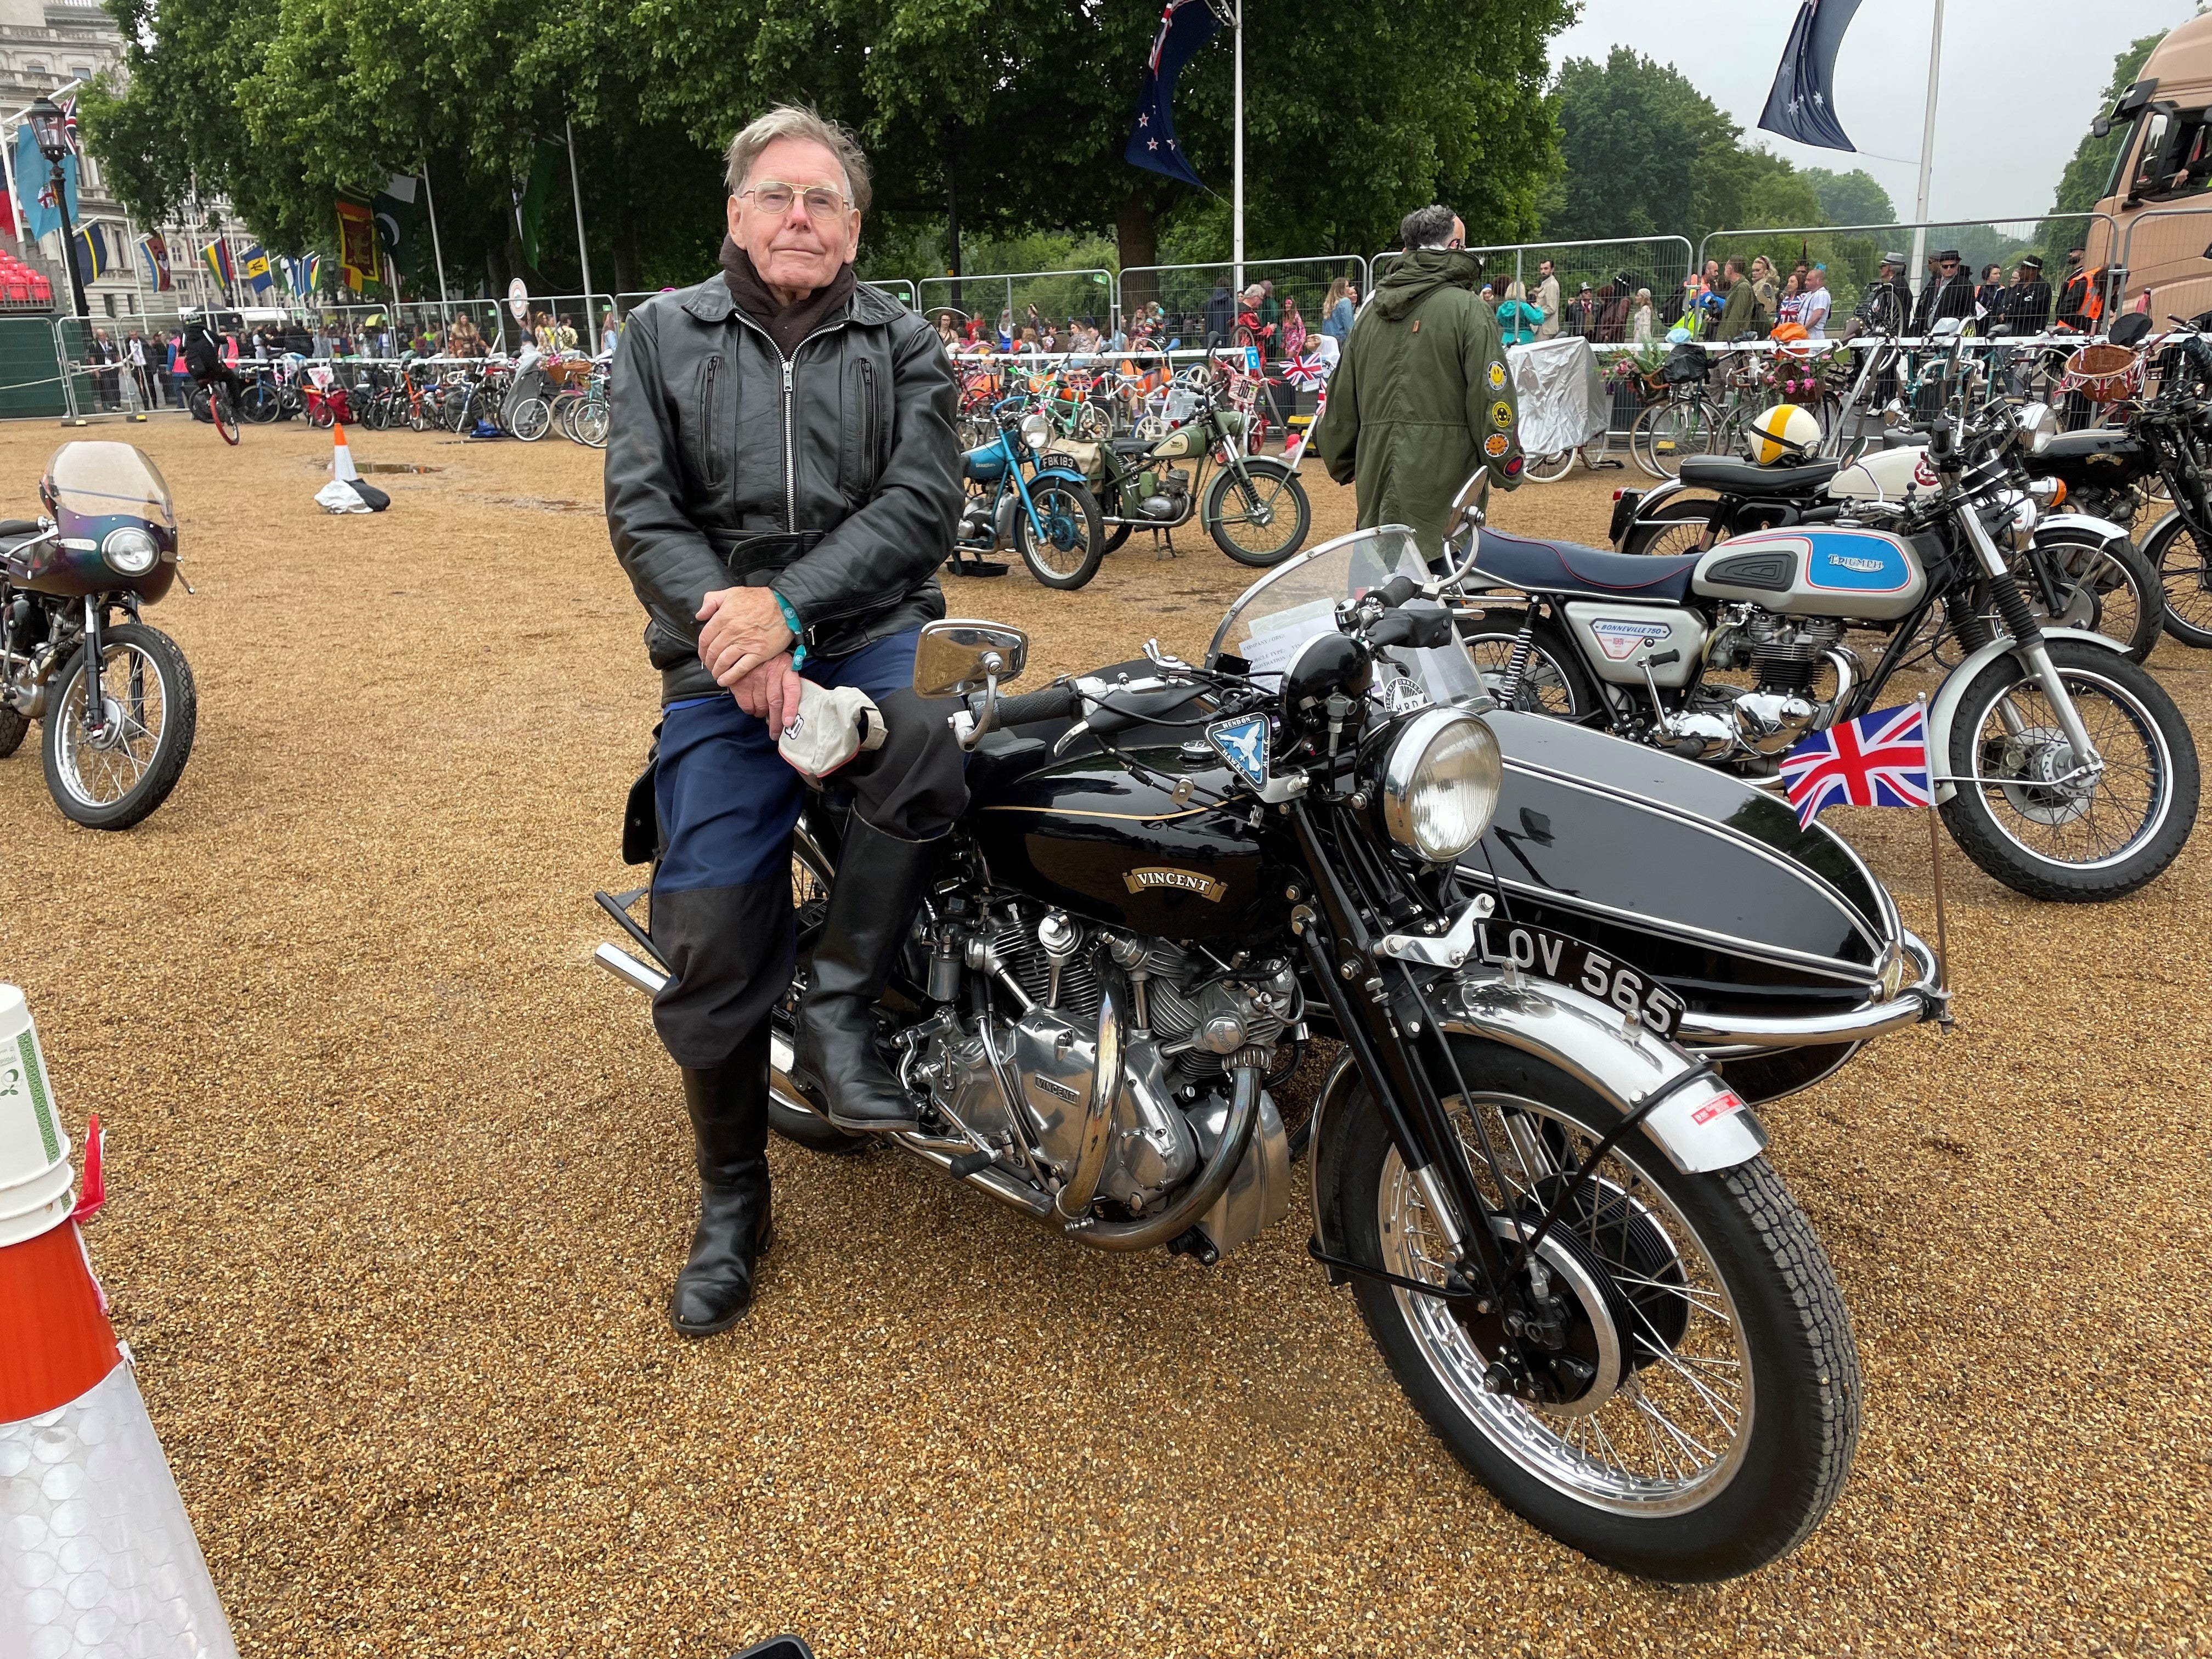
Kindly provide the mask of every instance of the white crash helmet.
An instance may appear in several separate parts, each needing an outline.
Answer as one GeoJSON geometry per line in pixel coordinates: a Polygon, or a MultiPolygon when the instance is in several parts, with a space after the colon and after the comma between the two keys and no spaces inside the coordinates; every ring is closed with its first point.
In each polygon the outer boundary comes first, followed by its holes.
{"type": "Polygon", "coordinates": [[[1814,458],[1823,438],[1819,422],[1808,410],[1794,404],[1781,404],[1759,414],[1745,428],[1745,441],[1751,460],[1761,466],[1797,465],[1814,458]]]}

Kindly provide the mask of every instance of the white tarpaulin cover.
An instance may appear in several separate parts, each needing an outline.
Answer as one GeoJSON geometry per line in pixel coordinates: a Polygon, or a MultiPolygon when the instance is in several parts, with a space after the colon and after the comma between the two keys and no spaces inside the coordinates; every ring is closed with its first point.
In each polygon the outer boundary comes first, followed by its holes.
{"type": "Polygon", "coordinates": [[[1601,438],[1610,425],[1610,397],[1589,341],[1578,337],[1564,336],[1507,348],[1507,357],[1517,400],[1519,439],[1524,454],[1533,459],[1577,448],[1601,438]]]}

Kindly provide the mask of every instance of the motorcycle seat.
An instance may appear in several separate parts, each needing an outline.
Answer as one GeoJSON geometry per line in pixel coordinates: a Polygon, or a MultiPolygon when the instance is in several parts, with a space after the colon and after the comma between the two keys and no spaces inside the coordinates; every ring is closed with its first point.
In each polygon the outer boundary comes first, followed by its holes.
{"type": "Polygon", "coordinates": [[[1695,554],[1670,556],[1623,555],[1573,544],[1509,536],[1486,527],[1480,532],[1475,573],[1524,592],[1680,601],[1687,596],[1691,577],[1701,556],[1695,554]]]}
{"type": "Polygon", "coordinates": [[[1679,475],[1683,483],[1736,495],[1768,496],[1802,495],[1822,488],[1843,469],[1840,461],[1822,459],[1793,466],[1761,466],[1745,459],[1725,456],[1692,456],[1682,459],[1679,475]]]}
{"type": "Polygon", "coordinates": [[[1109,447],[1114,453],[1124,455],[1142,455],[1149,453],[1153,446],[1153,441],[1127,435],[1115,435],[1109,440],[1109,447]]]}

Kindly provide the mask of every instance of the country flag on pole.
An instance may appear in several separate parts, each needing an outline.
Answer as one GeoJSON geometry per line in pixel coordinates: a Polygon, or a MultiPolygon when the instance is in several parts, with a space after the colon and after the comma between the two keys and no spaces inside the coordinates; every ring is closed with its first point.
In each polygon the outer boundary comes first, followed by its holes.
{"type": "Polygon", "coordinates": [[[1841,805],[1917,808],[1932,805],[1923,704],[1917,703],[1875,712],[1802,739],[1785,753],[1779,766],[1790,800],[1805,827],[1826,807],[1841,805]]]}
{"type": "Polygon", "coordinates": [[[202,258],[224,289],[226,299],[235,280],[234,265],[227,240],[219,237],[204,246],[202,258]]]}
{"type": "Polygon", "coordinates": [[[1287,359],[1278,367],[1280,377],[1292,386],[1304,389],[1317,388],[1325,385],[1334,364],[1316,353],[1287,359]]]}

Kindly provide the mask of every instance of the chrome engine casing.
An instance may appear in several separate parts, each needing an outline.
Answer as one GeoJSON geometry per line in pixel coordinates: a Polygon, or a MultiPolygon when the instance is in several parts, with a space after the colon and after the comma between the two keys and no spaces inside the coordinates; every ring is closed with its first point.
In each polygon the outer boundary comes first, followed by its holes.
{"type": "MultiPolygon", "coordinates": [[[[1297,976],[1286,962],[1266,961],[1243,971],[1192,967],[1193,956],[1171,942],[1089,929],[1060,912],[1026,914],[1036,906],[1001,902],[978,906],[978,921],[918,928],[933,953],[932,994],[948,1005],[957,978],[939,965],[957,961],[961,975],[984,973],[995,986],[993,1014],[957,1013],[950,1005],[908,1035],[902,1074],[957,1133],[991,1150],[999,1166],[1054,1194],[1077,1176],[1103,1047],[1118,1048],[1106,1158],[1094,1195],[1136,1218],[1154,1212],[1194,1177],[1217,1150],[1230,1114],[1237,1066],[1273,1066],[1284,1037],[1302,1035],[1297,976]],[[1125,975],[1133,997],[1102,994],[1108,976],[1125,975]],[[1027,1004],[1011,1014],[1006,1000],[1027,1004]]],[[[1290,1195],[1288,1140],[1274,1103],[1263,1094],[1259,1127],[1227,1190],[1195,1224],[1215,1255],[1226,1255],[1286,1213],[1290,1195]]]]}
{"type": "Polygon", "coordinates": [[[1844,625],[1834,618],[1785,617],[1750,605],[1726,607],[1707,647],[1707,664],[1715,670],[1753,669],[1757,678],[1752,690],[1707,679],[1698,685],[1686,708],[1664,716],[1663,733],[1685,749],[1691,742],[1700,745],[1692,758],[1769,757],[1780,754],[1808,733],[1827,729],[1850,699],[1862,667],[1855,653],[1842,645],[1844,625]],[[1826,666],[1836,681],[1832,695],[1818,700],[1810,695],[1814,678],[1826,666]]]}

